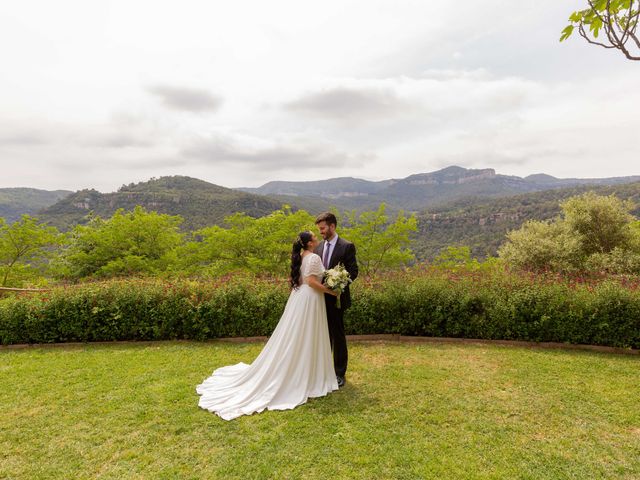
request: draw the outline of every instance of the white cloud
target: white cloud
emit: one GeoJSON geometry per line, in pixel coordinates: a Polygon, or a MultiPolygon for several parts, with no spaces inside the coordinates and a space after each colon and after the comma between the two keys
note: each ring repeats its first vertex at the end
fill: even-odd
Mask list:
{"type": "Polygon", "coordinates": [[[74,189],[92,186],[105,192],[152,176],[185,174],[228,186],[254,186],[272,180],[310,180],[347,175],[375,179],[404,176],[449,165],[496,167],[500,173],[524,175],[535,172],[574,177],[638,174],[638,152],[633,141],[640,72],[633,63],[574,39],[559,45],[558,36],[570,12],[582,6],[582,1],[525,0],[516,9],[506,0],[455,3],[381,0],[327,1],[316,8],[291,0],[272,2],[241,0],[236,2],[120,0],[98,4],[69,0],[54,4],[26,0],[6,6],[0,19],[0,56],[3,60],[0,78],[0,187],[16,185],[74,189]],[[496,21],[497,11],[509,20],[496,21]]]}
{"type": "Polygon", "coordinates": [[[215,112],[222,106],[223,100],[221,97],[214,95],[205,89],[194,88],[165,85],[155,85],[145,88],[148,92],[160,98],[163,104],[168,108],[180,111],[199,112],[215,112]]]}
{"type": "Polygon", "coordinates": [[[345,86],[329,88],[320,91],[307,94],[289,103],[284,107],[293,112],[299,112],[305,115],[342,121],[375,119],[377,117],[384,117],[411,106],[403,104],[393,89],[383,87],[379,88],[352,88],[345,86]]]}
{"type": "Polygon", "coordinates": [[[211,165],[224,165],[262,169],[272,172],[291,170],[297,170],[334,169],[342,167],[348,163],[360,162],[362,159],[339,151],[331,145],[327,144],[312,143],[302,139],[294,138],[283,144],[269,140],[243,135],[214,134],[192,140],[181,152],[184,157],[197,159],[211,165]]]}

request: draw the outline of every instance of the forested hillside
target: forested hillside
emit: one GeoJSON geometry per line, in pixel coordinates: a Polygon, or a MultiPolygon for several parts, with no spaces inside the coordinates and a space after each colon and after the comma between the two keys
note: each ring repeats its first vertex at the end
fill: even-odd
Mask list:
{"type": "Polygon", "coordinates": [[[610,186],[584,186],[565,188],[492,199],[470,197],[439,207],[426,210],[418,215],[418,231],[414,240],[413,249],[419,259],[432,259],[444,248],[451,245],[465,245],[471,247],[472,255],[481,258],[496,254],[498,247],[504,242],[506,232],[519,228],[525,221],[533,219],[540,220],[550,219],[560,214],[559,202],[572,196],[591,191],[604,195],[614,194],[620,198],[633,200],[637,205],[633,215],[640,216],[640,182],[610,186]]]}
{"type": "Polygon", "coordinates": [[[91,212],[102,217],[109,217],[118,209],[132,210],[136,205],[140,205],[151,211],[173,215],[180,215],[185,219],[181,229],[190,230],[222,223],[225,217],[237,212],[242,212],[254,217],[262,216],[280,208],[282,203],[267,197],[240,192],[197,179],[184,176],[169,176],[129,185],[124,185],[115,193],[102,193],[92,189],[78,191],[38,213],[38,217],[63,231],[68,230],[73,224],[82,224],[87,222],[87,215],[91,212]]]}
{"type": "Polygon", "coordinates": [[[52,205],[73,192],[65,190],[59,190],[51,191],[32,188],[0,188],[0,216],[10,223],[20,218],[21,214],[28,214],[32,215],[44,208],[52,205]]]}

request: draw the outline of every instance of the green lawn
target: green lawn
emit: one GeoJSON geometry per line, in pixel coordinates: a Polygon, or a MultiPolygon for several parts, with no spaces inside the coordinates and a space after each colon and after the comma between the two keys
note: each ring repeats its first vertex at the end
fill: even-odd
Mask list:
{"type": "Polygon", "coordinates": [[[263,344],[169,343],[118,344],[0,350],[0,478],[32,479],[121,478],[328,479],[439,479],[502,478],[553,479],[640,478],[640,357],[576,351],[531,349],[500,346],[442,344],[351,344],[347,387],[290,411],[261,413],[227,422],[197,406],[196,386],[217,367],[241,361],[251,362],[263,344]]]}

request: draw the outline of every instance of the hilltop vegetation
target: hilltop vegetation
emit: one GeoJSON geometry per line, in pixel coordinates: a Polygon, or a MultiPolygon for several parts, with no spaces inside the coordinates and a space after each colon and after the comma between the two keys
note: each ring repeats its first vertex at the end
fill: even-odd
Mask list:
{"type": "Polygon", "coordinates": [[[182,229],[188,231],[224,222],[224,218],[237,212],[242,212],[253,217],[264,216],[281,207],[280,203],[269,198],[233,190],[194,178],[183,176],[168,176],[134,184],[124,185],[115,193],[102,193],[92,189],[81,190],[69,196],[40,212],[38,217],[63,231],[69,230],[73,225],[86,224],[90,218],[86,215],[109,217],[121,208],[130,212],[138,205],[148,210],[170,215],[179,215],[183,218],[182,229]]]}

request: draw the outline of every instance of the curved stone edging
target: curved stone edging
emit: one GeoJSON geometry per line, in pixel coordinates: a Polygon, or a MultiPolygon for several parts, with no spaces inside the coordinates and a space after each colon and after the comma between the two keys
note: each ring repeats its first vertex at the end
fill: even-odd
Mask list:
{"type": "MultiPolygon", "coordinates": [[[[404,336],[397,334],[374,334],[370,335],[347,335],[348,340],[354,342],[386,342],[409,343],[436,343],[459,344],[474,344],[497,345],[548,349],[577,350],[590,351],[606,353],[633,355],[640,355],[640,350],[616,347],[548,342],[535,342],[512,340],[496,340],[443,337],[430,337],[404,336]]],[[[161,343],[191,343],[193,340],[162,340],[158,341],[121,341],[99,342],[80,342],[33,344],[0,345],[0,350],[19,349],[42,347],[75,347],[91,345],[124,345],[128,344],[145,345],[151,345],[161,343]]],[[[201,343],[245,343],[264,342],[269,338],[266,336],[258,336],[254,337],[237,337],[212,339],[201,343]]]]}

